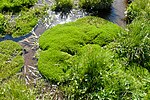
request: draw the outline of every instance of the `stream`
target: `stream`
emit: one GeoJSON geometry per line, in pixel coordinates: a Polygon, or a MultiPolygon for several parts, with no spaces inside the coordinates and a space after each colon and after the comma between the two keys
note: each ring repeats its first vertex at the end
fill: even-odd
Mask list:
{"type": "MultiPolygon", "coordinates": [[[[29,34],[15,38],[9,35],[6,35],[4,38],[0,38],[0,41],[9,40],[11,40],[19,43],[23,48],[23,53],[25,64],[24,62],[23,70],[23,74],[25,78],[26,84],[30,85],[31,84],[36,85],[38,80],[40,80],[42,77],[37,68],[37,64],[38,58],[35,57],[36,53],[39,48],[38,40],[41,34],[46,30],[57,25],[58,24],[63,24],[69,22],[77,20],[75,19],[81,18],[88,15],[88,14],[78,9],[74,9],[66,16],[62,16],[61,12],[56,14],[56,13],[50,10],[46,11],[48,12],[48,16],[47,16],[41,20],[39,20],[38,24],[35,26],[29,34]]],[[[111,9],[110,11],[106,13],[104,12],[100,13],[100,15],[99,16],[105,19],[117,24],[122,27],[125,27],[126,25],[125,17],[126,18],[124,11],[125,12],[127,5],[127,0],[114,0],[114,1],[112,4],[111,9]]],[[[57,86],[56,85],[52,85],[46,84],[46,88],[42,88],[46,90],[42,90],[44,91],[48,91],[52,92],[49,94],[54,95],[57,86]]],[[[54,3],[49,0],[46,0],[46,3],[50,5],[50,7],[54,3]]],[[[39,0],[38,5],[42,4],[42,0],[39,0]]]]}

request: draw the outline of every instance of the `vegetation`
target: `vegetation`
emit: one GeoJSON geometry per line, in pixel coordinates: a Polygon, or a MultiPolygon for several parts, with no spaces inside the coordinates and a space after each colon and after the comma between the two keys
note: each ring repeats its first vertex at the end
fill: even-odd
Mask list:
{"type": "Polygon", "coordinates": [[[39,19],[46,14],[45,12],[46,6],[41,7],[37,7],[31,8],[30,7],[38,1],[34,0],[25,0],[19,1],[21,0],[15,0],[11,2],[8,0],[2,0],[1,4],[2,4],[0,8],[1,13],[0,14],[0,33],[1,37],[7,34],[9,34],[13,36],[13,37],[17,37],[29,33],[38,22],[39,19]],[[18,10],[20,11],[15,11],[18,10]]]}
{"type": "Polygon", "coordinates": [[[133,0],[135,1],[131,3],[127,9],[128,14],[127,12],[128,16],[128,21],[130,22],[135,19],[139,17],[140,16],[144,17],[149,18],[150,12],[150,6],[149,8],[150,3],[149,0],[145,0],[143,3],[143,0],[133,0]]]}
{"type": "Polygon", "coordinates": [[[37,1],[38,0],[1,0],[0,3],[0,12],[4,12],[9,11],[15,13],[21,11],[22,8],[27,7],[28,8],[34,5],[37,1]]]}
{"type": "Polygon", "coordinates": [[[18,100],[35,100],[36,98],[34,94],[34,91],[33,90],[28,88],[23,80],[18,78],[18,76],[14,75],[16,76],[14,76],[8,80],[5,80],[5,81],[1,83],[0,88],[0,99],[3,100],[15,100],[13,99],[18,100]]]}
{"type": "MultiPolygon", "coordinates": [[[[38,66],[41,73],[48,79],[54,83],[57,83],[64,92],[66,96],[65,99],[72,99],[79,100],[88,99],[92,100],[99,99],[124,99],[122,100],[131,99],[141,99],[148,100],[150,97],[150,60],[150,34],[149,26],[150,28],[149,13],[149,6],[144,6],[146,10],[140,10],[136,13],[140,13],[135,16],[135,15],[131,13],[132,19],[132,23],[128,25],[126,31],[113,24],[102,19],[95,17],[87,17],[80,19],[75,22],[68,23],[63,25],[58,25],[46,31],[40,38],[40,47],[42,51],[40,53],[40,57],[38,62],[38,66]]],[[[149,4],[144,2],[138,0],[130,4],[140,8],[136,3],[138,2],[142,2],[143,5],[149,4]]],[[[132,12],[136,12],[136,10],[137,9],[132,9],[132,12]]],[[[128,9],[130,9],[130,5],[128,9]]]]}
{"type": "Polygon", "coordinates": [[[0,80],[1,80],[5,79],[11,76],[12,75],[13,75],[20,70],[23,65],[24,60],[23,62],[22,51],[22,47],[18,44],[12,41],[7,40],[7,41],[0,42],[0,63],[1,61],[0,66],[0,80]]]}
{"type": "Polygon", "coordinates": [[[39,8],[29,9],[25,10],[27,11],[22,11],[20,12],[20,16],[15,18],[13,19],[15,20],[10,21],[11,19],[11,15],[7,17],[5,17],[5,22],[3,24],[3,33],[2,33],[3,35],[8,34],[13,35],[11,36],[16,37],[24,35],[30,32],[33,28],[38,22],[39,18],[40,18],[46,13],[42,11],[46,8],[44,7],[37,7],[39,8]]]}
{"type": "Polygon", "coordinates": [[[73,4],[73,0],[54,0],[56,1],[54,7],[53,5],[52,10],[56,11],[57,12],[61,12],[66,13],[70,12],[71,8],[72,10],[73,4]]]}
{"type": "Polygon", "coordinates": [[[93,12],[98,11],[104,9],[102,10],[106,9],[109,9],[111,5],[111,2],[112,4],[113,0],[78,0],[80,1],[79,4],[82,9],[84,9],[89,12],[93,12]]]}
{"type": "MultiPolygon", "coordinates": [[[[64,92],[66,100],[99,100],[103,99],[114,100],[127,100],[131,99],[140,100],[150,100],[150,29],[149,31],[150,23],[149,17],[150,13],[150,4],[149,0],[135,0],[128,6],[128,16],[130,24],[126,28],[125,30],[114,24],[103,19],[96,17],[89,16],[84,18],[78,19],[77,21],[64,24],[58,25],[46,31],[42,35],[39,40],[40,50],[40,56],[38,60],[38,68],[41,73],[45,78],[58,85],[60,89],[64,92]]],[[[15,74],[19,71],[23,65],[22,49],[20,45],[10,40],[0,42],[0,100],[10,100],[14,99],[19,100],[34,100],[41,97],[41,91],[44,98],[47,99],[54,98],[50,95],[40,90],[46,84],[41,80],[34,89],[30,89],[26,86],[24,81],[15,74]]],[[[7,34],[14,36],[18,36],[23,35],[31,31],[38,21],[45,13],[44,11],[45,7],[37,8],[29,8],[35,4],[36,0],[1,0],[0,5],[0,36],[7,34]],[[11,18],[13,14],[17,15],[18,17],[11,18]]],[[[80,7],[89,11],[98,11],[101,9],[105,9],[110,7],[112,0],[80,0],[80,7]]],[[[54,10],[65,11],[69,8],[66,7],[72,8],[72,0],[56,0],[56,5],[54,6],[54,10]]]]}
{"type": "Polygon", "coordinates": [[[110,43],[110,42],[115,41],[116,38],[118,34],[121,30],[118,26],[111,23],[105,20],[99,18],[93,17],[87,17],[74,22],[63,25],[59,25],[53,28],[46,31],[40,38],[40,47],[43,51],[41,52],[38,64],[39,68],[39,69],[44,76],[51,80],[63,82],[65,75],[69,71],[70,67],[67,62],[69,59],[73,59],[74,56],[79,52],[82,47],[87,45],[88,44],[98,44],[101,46],[103,46],[110,43]]]}

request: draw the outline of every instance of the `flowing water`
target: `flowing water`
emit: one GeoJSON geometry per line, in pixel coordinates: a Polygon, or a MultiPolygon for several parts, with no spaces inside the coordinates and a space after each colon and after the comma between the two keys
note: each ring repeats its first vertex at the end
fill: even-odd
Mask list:
{"type": "MultiPolygon", "coordinates": [[[[36,52],[39,48],[38,40],[41,34],[46,30],[58,24],[61,24],[69,22],[74,21],[79,18],[81,18],[88,15],[88,14],[78,9],[73,9],[67,16],[63,16],[62,13],[56,13],[50,10],[46,11],[48,12],[48,16],[47,16],[39,21],[39,22],[33,29],[29,34],[25,35],[20,37],[14,38],[9,35],[7,35],[3,38],[0,38],[0,41],[8,40],[12,40],[19,43],[23,48],[23,53],[25,64],[24,62],[23,73],[25,77],[26,83],[27,84],[36,84],[38,79],[42,78],[37,68],[37,63],[38,59],[35,56],[36,52]]],[[[105,19],[117,24],[120,26],[125,27],[126,24],[124,19],[126,18],[125,13],[124,13],[126,9],[127,5],[127,0],[114,0],[114,1],[109,12],[103,12],[98,15],[105,19]]],[[[46,0],[46,3],[50,5],[50,6],[53,5],[53,2],[49,0],[46,0]]],[[[56,87],[55,85],[51,87],[50,92],[55,91],[56,87]]],[[[40,0],[39,1],[37,5],[42,5],[42,1],[40,0]]],[[[47,88],[45,88],[46,90],[47,92],[47,88]]]]}

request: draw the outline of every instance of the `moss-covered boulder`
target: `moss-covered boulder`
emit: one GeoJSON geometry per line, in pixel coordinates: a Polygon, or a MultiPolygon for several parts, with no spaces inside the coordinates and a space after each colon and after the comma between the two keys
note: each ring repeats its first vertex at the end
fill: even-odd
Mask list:
{"type": "Polygon", "coordinates": [[[4,41],[0,42],[0,80],[2,80],[9,77],[14,74],[18,72],[21,68],[23,65],[24,59],[23,61],[22,52],[22,48],[18,43],[8,40],[6,41],[4,41]]]}
{"type": "Polygon", "coordinates": [[[86,17],[81,19],[80,19],[75,22],[67,23],[68,24],[58,25],[48,30],[41,36],[39,41],[41,50],[42,50],[40,53],[40,57],[38,63],[38,67],[41,73],[47,78],[56,82],[58,81],[61,82],[64,80],[65,80],[66,76],[69,71],[70,68],[71,70],[70,64],[73,60],[75,56],[78,56],[78,53],[83,49],[81,48],[89,44],[96,44],[100,46],[98,47],[102,47],[116,40],[121,30],[122,29],[118,26],[112,23],[100,18],[94,17],[86,17]]]}

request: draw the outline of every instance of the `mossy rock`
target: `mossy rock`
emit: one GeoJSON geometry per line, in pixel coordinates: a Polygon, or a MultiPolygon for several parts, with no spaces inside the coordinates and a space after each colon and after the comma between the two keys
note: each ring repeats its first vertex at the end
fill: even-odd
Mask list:
{"type": "Polygon", "coordinates": [[[22,52],[22,48],[18,43],[8,40],[0,42],[0,63],[1,61],[0,66],[0,79],[2,80],[9,77],[14,74],[18,72],[21,68],[23,65],[24,59],[23,61],[22,52]]]}
{"type": "Polygon", "coordinates": [[[67,74],[71,68],[70,65],[70,63],[72,63],[75,56],[79,56],[79,52],[81,51],[83,47],[89,44],[96,44],[100,46],[98,47],[102,47],[109,44],[109,43],[114,42],[117,38],[119,34],[122,29],[118,26],[114,24],[103,19],[97,17],[93,17],[89,16],[81,19],[76,20],[78,21],[68,23],[66,24],[58,25],[48,30],[40,37],[39,41],[41,50],[42,50],[40,53],[40,57],[38,63],[38,67],[43,76],[44,76],[48,79],[52,80],[56,82],[63,82],[65,79],[67,74]]]}

